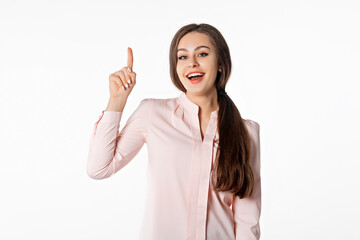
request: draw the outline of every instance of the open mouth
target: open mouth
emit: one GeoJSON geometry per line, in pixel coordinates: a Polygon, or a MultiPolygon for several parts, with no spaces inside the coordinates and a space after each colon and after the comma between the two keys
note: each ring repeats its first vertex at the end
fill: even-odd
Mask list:
{"type": "Polygon", "coordinates": [[[195,72],[197,73],[191,73],[186,76],[189,80],[193,81],[197,80],[202,79],[205,74],[206,73],[195,72]]]}

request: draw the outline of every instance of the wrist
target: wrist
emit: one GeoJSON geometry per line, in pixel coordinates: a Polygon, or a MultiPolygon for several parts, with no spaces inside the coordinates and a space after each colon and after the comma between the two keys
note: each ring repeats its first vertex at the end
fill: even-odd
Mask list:
{"type": "Polygon", "coordinates": [[[109,111],[122,112],[125,106],[127,99],[125,98],[115,97],[117,98],[111,97],[109,99],[108,105],[106,109],[106,111],[109,111]]]}

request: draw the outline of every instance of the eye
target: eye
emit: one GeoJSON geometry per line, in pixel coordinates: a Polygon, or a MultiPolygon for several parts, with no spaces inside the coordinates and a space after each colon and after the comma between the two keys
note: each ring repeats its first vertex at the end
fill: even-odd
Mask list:
{"type": "Polygon", "coordinates": [[[208,54],[209,53],[201,53],[198,55],[202,55],[203,54],[203,56],[207,56],[208,54]]]}
{"type": "Polygon", "coordinates": [[[187,57],[185,56],[181,56],[177,59],[182,60],[187,57]]]}

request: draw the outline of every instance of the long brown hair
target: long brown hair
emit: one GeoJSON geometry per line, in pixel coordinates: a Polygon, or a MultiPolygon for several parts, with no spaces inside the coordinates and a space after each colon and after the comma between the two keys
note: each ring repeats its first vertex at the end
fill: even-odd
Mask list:
{"type": "Polygon", "coordinates": [[[201,24],[189,24],[179,29],[173,38],[170,47],[169,57],[170,63],[170,73],[173,84],[182,92],[186,92],[185,88],[182,84],[177,74],[176,68],[177,64],[177,50],[180,39],[185,35],[193,31],[206,34],[215,48],[218,63],[222,70],[218,72],[215,82],[218,93],[219,110],[218,115],[219,142],[218,149],[218,154],[214,166],[214,170],[211,179],[215,191],[229,191],[242,198],[248,197],[252,195],[254,184],[254,178],[252,170],[250,166],[251,152],[251,148],[249,136],[245,123],[231,98],[226,94],[221,94],[221,89],[225,90],[225,87],[231,72],[231,60],[229,48],[222,34],[214,27],[208,24],[203,23],[201,24]]]}

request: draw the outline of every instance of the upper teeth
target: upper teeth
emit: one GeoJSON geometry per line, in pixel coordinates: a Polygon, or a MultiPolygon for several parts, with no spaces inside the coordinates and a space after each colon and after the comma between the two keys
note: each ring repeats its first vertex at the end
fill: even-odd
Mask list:
{"type": "Polygon", "coordinates": [[[205,74],[199,73],[192,73],[187,76],[189,77],[202,76],[205,74]]]}

